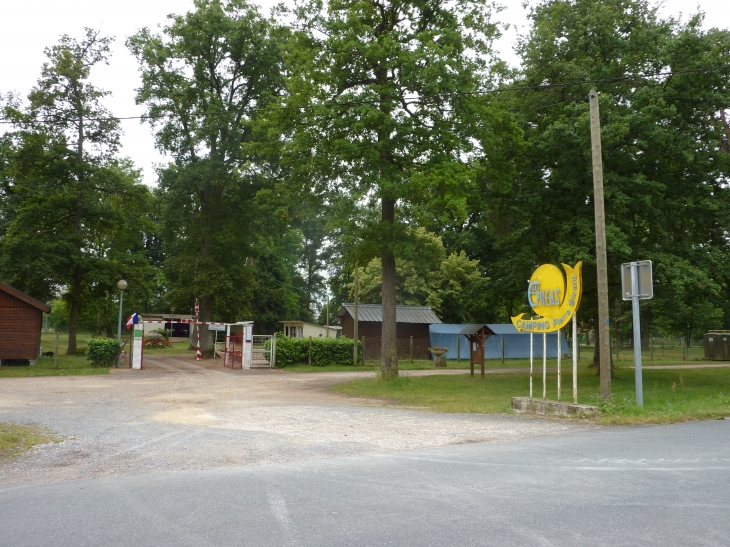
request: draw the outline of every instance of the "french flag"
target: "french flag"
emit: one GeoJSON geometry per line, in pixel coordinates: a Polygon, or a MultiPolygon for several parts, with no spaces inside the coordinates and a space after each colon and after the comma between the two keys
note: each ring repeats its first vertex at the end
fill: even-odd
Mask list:
{"type": "Polygon", "coordinates": [[[130,316],[126,324],[126,328],[128,329],[135,325],[139,323],[139,314],[135,312],[135,313],[130,316]]]}

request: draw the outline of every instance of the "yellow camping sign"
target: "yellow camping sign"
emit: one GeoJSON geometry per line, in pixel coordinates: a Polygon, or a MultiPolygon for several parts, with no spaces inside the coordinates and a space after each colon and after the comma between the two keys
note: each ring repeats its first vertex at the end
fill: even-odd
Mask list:
{"type": "Polygon", "coordinates": [[[544,333],[557,331],[566,325],[571,319],[579,306],[582,292],[582,262],[578,262],[574,268],[562,263],[566,275],[557,267],[550,264],[542,265],[536,269],[529,281],[528,288],[528,301],[533,310],[539,317],[535,319],[523,319],[524,313],[510,319],[520,332],[531,332],[544,333]]]}

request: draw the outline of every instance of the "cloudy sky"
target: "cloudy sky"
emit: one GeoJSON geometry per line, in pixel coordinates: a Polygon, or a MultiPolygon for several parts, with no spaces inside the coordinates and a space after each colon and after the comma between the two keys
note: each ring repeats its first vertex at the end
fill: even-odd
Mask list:
{"type": "MultiPolygon", "coordinates": [[[[134,102],[135,88],[140,85],[137,63],[124,46],[125,39],[143,27],[154,28],[164,23],[167,14],[187,12],[192,6],[192,0],[69,0],[62,2],[55,0],[36,0],[14,1],[6,0],[0,12],[0,93],[14,91],[26,95],[37,79],[44,59],[43,49],[54,44],[60,35],[67,34],[80,39],[84,27],[100,28],[103,34],[116,37],[109,66],[99,66],[92,74],[92,81],[98,86],[113,93],[106,103],[109,109],[117,116],[138,116],[144,112],[134,102]]],[[[145,183],[155,185],[154,164],[167,161],[154,148],[154,142],[149,127],[134,120],[123,121],[123,154],[130,157],[145,172],[145,183]]],[[[666,0],[661,10],[662,15],[675,15],[684,14],[684,18],[700,9],[706,13],[705,27],[730,28],[730,0],[666,0]]],[[[514,64],[516,60],[512,49],[517,33],[526,33],[526,12],[522,5],[524,0],[500,0],[507,7],[497,18],[511,26],[497,45],[502,57],[514,64]]],[[[258,4],[267,12],[276,2],[272,0],[258,0],[258,4]]]]}

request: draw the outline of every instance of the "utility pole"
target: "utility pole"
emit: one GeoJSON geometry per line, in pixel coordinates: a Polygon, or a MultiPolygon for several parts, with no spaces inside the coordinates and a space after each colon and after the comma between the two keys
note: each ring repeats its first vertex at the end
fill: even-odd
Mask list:
{"type": "Polygon", "coordinates": [[[610,335],[608,293],[607,261],[603,181],[600,122],[598,97],[595,88],[591,88],[589,96],[592,158],[593,173],[596,246],[597,280],[599,323],[596,327],[599,333],[600,385],[601,398],[607,398],[611,397],[610,342],[610,335]]]}
{"type": "Polygon", "coordinates": [[[355,265],[354,278],[354,310],[353,341],[353,366],[358,366],[358,316],[359,294],[358,265],[356,261],[355,265]]]}

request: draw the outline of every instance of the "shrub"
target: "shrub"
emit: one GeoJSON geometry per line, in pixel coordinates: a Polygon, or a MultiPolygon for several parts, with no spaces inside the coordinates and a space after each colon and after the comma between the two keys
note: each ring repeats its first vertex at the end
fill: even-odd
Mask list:
{"type": "Polygon", "coordinates": [[[86,351],[87,359],[91,361],[91,367],[109,367],[114,364],[121,348],[120,344],[115,339],[107,338],[93,339],[88,341],[88,350],[86,351]]]}
{"type": "Polygon", "coordinates": [[[76,349],[74,354],[78,356],[84,356],[86,355],[88,350],[88,346],[78,346],[76,349]]]}
{"type": "MultiPolygon", "coordinates": [[[[311,354],[312,366],[352,365],[353,341],[347,338],[312,338],[311,354]]],[[[290,338],[279,334],[276,349],[276,365],[283,367],[295,364],[307,364],[310,351],[309,338],[290,338]]],[[[362,358],[362,344],[358,340],[358,348],[359,358],[362,358]]]]}
{"type": "Polygon", "coordinates": [[[145,349],[163,349],[173,347],[170,341],[165,339],[159,338],[155,338],[151,339],[145,340],[145,349]]]}

